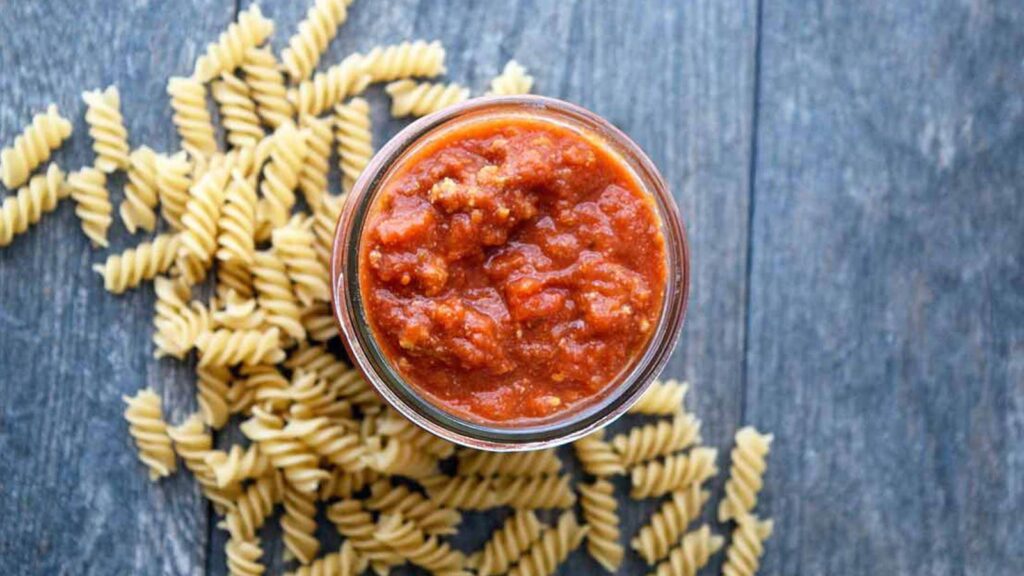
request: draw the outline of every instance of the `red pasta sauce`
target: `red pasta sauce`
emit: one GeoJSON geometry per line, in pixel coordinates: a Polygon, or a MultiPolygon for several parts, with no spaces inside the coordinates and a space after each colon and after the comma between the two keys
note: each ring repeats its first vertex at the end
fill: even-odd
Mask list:
{"type": "Polygon", "coordinates": [[[666,284],[665,241],[650,193],[643,190],[623,159],[597,137],[547,120],[517,115],[470,122],[428,137],[394,166],[374,199],[360,237],[360,288],[366,319],[384,355],[407,382],[444,410],[479,422],[509,425],[559,414],[603,393],[643,353],[658,323],[666,284]]]}

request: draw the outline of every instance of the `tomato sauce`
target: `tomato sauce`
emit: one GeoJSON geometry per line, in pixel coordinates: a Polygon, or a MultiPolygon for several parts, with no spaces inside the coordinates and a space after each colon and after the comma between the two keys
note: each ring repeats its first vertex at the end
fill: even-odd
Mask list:
{"type": "Polygon", "coordinates": [[[651,195],[642,189],[624,161],[594,136],[542,119],[512,116],[467,123],[434,136],[398,161],[374,199],[360,237],[360,283],[364,313],[381,349],[403,378],[443,409],[477,421],[507,424],[554,415],[599,395],[643,353],[658,323],[666,282],[665,242],[651,195]]]}

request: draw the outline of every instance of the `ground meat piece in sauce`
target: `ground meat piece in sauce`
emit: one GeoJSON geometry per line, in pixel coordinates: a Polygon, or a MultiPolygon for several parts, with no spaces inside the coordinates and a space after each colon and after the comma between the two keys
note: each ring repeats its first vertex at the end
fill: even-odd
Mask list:
{"type": "Polygon", "coordinates": [[[446,407],[479,420],[507,422],[553,415],[598,393],[643,351],[657,322],[666,280],[664,242],[652,205],[620,159],[577,132],[546,122],[519,118],[480,123],[444,134],[401,163],[374,201],[361,244],[361,287],[368,321],[384,351],[407,380],[446,407]]]}

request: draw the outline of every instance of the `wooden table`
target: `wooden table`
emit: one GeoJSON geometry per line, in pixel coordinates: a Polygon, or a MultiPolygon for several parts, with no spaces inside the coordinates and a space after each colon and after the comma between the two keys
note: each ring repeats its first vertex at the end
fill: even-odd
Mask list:
{"type": "MultiPolygon", "coordinates": [[[[704,440],[727,453],[735,428],[748,422],[776,435],[761,510],[777,520],[764,563],[764,574],[1024,574],[1024,129],[1024,5],[1009,0],[969,3],[941,0],[822,2],[732,0],[423,2],[359,0],[324,63],[376,44],[418,38],[441,39],[448,49],[449,77],[480,90],[510,57],[535,74],[537,92],[580,103],[615,122],[645,148],[666,176],[688,224],[694,280],[686,328],[666,374],[694,382],[690,405],[704,421],[704,440]]],[[[152,484],[135,458],[122,413],[121,395],[149,385],[162,392],[170,419],[178,422],[195,409],[190,365],[151,358],[151,286],[112,298],[89,267],[104,256],[89,249],[68,201],[0,255],[0,574],[224,574],[223,536],[188,473],[152,484]]],[[[53,101],[74,118],[76,137],[54,158],[71,170],[92,161],[79,93],[113,83],[119,86],[132,142],[165,151],[178,148],[165,91],[167,76],[188,74],[196,57],[235,17],[237,5],[224,1],[0,0],[0,143],[9,144],[32,115],[53,101]]],[[[274,47],[282,47],[308,3],[275,1],[263,8],[278,24],[274,47]]],[[[497,518],[470,517],[461,544],[477,547],[497,518]]],[[[383,97],[374,90],[378,144],[401,126],[387,119],[383,97]]],[[[655,506],[648,502],[623,509],[625,540],[655,506]]],[[[579,552],[561,573],[596,573],[597,565],[579,552]]],[[[111,237],[117,250],[138,242],[117,225],[111,237]]],[[[642,564],[631,557],[622,573],[640,573],[642,564]]],[[[268,552],[280,564],[280,542],[268,552]]]]}

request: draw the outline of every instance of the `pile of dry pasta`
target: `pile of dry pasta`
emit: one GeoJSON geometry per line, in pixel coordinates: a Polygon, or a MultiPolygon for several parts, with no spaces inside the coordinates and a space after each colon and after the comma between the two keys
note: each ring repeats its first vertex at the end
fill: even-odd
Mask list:
{"type": "MultiPolygon", "coordinates": [[[[230,536],[225,553],[231,574],[262,575],[260,529],[280,508],[281,537],[298,574],[384,573],[408,562],[435,574],[550,575],[581,545],[610,573],[619,569],[625,553],[611,476],[626,475],[632,499],[662,499],[663,505],[629,541],[629,547],[659,575],[694,575],[725,543],[706,525],[689,529],[710,494],[701,487],[718,472],[716,449],[701,446],[700,421],[684,410],[685,383],[657,382],[632,410],[655,420],[606,440],[603,431],[574,443],[574,452],[590,481],[574,483],[553,450],[499,455],[462,449],[421,430],[384,405],[358,373],[333,354],[325,343],[338,337],[329,306],[328,262],[334,227],[346,195],[328,191],[332,153],[337,149],[343,190],[348,191],[373,154],[369,103],[358,95],[370,84],[385,82],[393,116],[422,116],[469,97],[470,91],[460,85],[419,81],[445,73],[445,51],[439,42],[406,42],[352,55],[314,75],[321,56],[346,19],[349,0],[317,0],[278,58],[266,44],[275,26],[256,6],[246,11],[198,59],[192,76],[171,78],[167,85],[182,150],[168,154],[129,144],[116,87],[83,93],[95,162],[68,175],[54,163],[32,175],[71,134],[71,123],[53,106],[36,116],[11,146],[0,151],[0,174],[7,189],[21,188],[0,207],[0,246],[5,246],[70,195],[83,231],[95,247],[108,247],[107,232],[115,220],[106,177],[117,170],[128,174],[117,215],[129,232],[162,233],[95,266],[110,293],[121,293],[153,280],[156,296],[153,340],[157,355],[185,359],[195,350],[198,412],[174,427],[164,422],[159,395],[147,389],[125,399],[130,432],[153,481],[176,472],[179,458],[212,503],[230,536]],[[462,511],[510,508],[513,513],[480,550],[465,553],[444,540],[458,531],[462,511]],[[338,550],[322,550],[315,533],[319,501],[344,541],[338,550]],[[215,450],[212,436],[236,418],[248,443],[215,450]],[[539,509],[561,510],[550,526],[538,518],[539,509]],[[208,96],[216,104],[224,147],[208,107],[208,96]],[[212,298],[194,296],[212,285],[212,298]]],[[[735,523],[722,572],[729,576],[754,574],[773,524],[753,515],[772,437],[746,427],[738,432],[718,520],[735,523]]],[[[490,94],[529,93],[534,80],[513,60],[491,84],[490,94]]]]}

